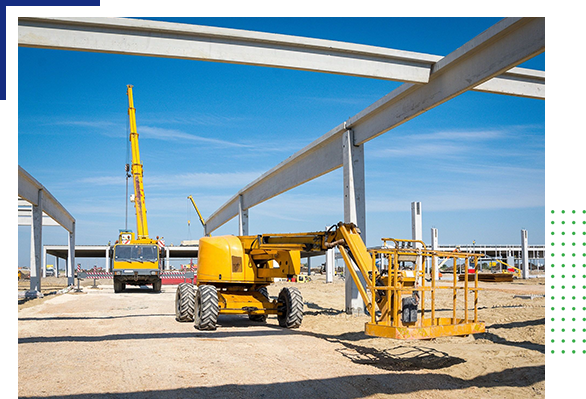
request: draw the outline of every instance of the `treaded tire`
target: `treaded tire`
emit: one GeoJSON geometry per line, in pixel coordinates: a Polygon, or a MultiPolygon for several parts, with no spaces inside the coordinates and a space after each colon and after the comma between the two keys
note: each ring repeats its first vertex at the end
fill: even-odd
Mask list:
{"type": "Polygon", "coordinates": [[[176,320],[180,322],[193,322],[194,320],[195,295],[197,288],[194,284],[188,283],[180,283],[177,288],[175,300],[176,320]]]}
{"type": "Polygon", "coordinates": [[[120,281],[116,278],[114,278],[113,284],[115,293],[120,293],[125,288],[125,284],[120,281]]]}
{"type": "Polygon", "coordinates": [[[194,325],[196,329],[203,330],[215,330],[219,311],[218,296],[216,287],[212,285],[199,285],[195,297],[194,320],[194,325]]]}
{"type": "Polygon", "coordinates": [[[278,299],[279,305],[279,309],[278,319],[280,327],[291,328],[297,328],[301,325],[303,317],[303,299],[299,289],[292,287],[285,287],[280,291],[278,299]]]}
{"type": "MultiPolygon", "coordinates": [[[[262,323],[266,322],[267,318],[267,314],[255,315],[249,314],[249,320],[256,322],[262,323]]],[[[270,301],[270,298],[268,292],[267,287],[262,287],[257,290],[257,291],[261,293],[262,295],[266,297],[266,299],[270,301]]]]}
{"type": "Polygon", "coordinates": [[[162,286],[162,281],[159,277],[159,279],[154,282],[153,281],[152,287],[153,285],[153,291],[160,294],[162,286]]]}

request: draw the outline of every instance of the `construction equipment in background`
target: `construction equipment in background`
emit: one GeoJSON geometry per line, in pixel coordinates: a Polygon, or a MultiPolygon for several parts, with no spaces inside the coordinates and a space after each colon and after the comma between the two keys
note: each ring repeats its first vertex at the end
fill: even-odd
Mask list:
{"type": "Polygon", "coordinates": [[[190,195],[187,197],[191,202],[196,211],[201,223],[205,234],[205,228],[206,224],[204,219],[201,214],[192,196],[190,195]]]}
{"type": "Polygon", "coordinates": [[[522,270],[514,266],[512,266],[503,261],[499,259],[495,259],[495,261],[507,267],[506,268],[506,269],[501,272],[505,273],[509,273],[511,274],[516,278],[522,278],[522,270]]]}
{"type": "Polygon", "coordinates": [[[251,321],[264,322],[268,315],[275,314],[281,327],[296,328],[301,325],[303,317],[303,300],[299,289],[286,287],[281,290],[276,300],[269,298],[266,287],[277,278],[292,278],[300,273],[300,252],[321,252],[337,246],[346,264],[346,269],[356,284],[371,318],[365,325],[366,335],[406,339],[425,339],[443,336],[464,335],[485,332],[485,323],[478,321],[478,280],[471,288],[466,280],[463,286],[457,287],[456,266],[452,286],[437,286],[431,270],[431,284],[427,286],[423,266],[428,257],[448,257],[453,259],[455,267],[457,259],[463,259],[466,263],[481,256],[469,253],[429,251],[421,241],[407,240],[392,240],[395,247],[367,250],[356,225],[339,222],[326,231],[294,234],[266,234],[255,236],[230,236],[204,237],[200,238],[197,285],[179,284],[176,295],[176,320],[181,321],[193,321],[197,329],[212,330],[216,328],[218,314],[248,314],[251,321]],[[450,289],[453,294],[453,308],[448,312],[435,309],[435,294],[438,289],[450,289]],[[456,310],[457,291],[464,291],[463,317],[458,317],[456,310]],[[469,313],[469,292],[473,292],[473,315],[469,313]],[[425,308],[426,294],[430,294],[430,314],[425,308]],[[386,260],[377,267],[376,258],[386,260]],[[422,248],[416,248],[416,243],[422,243],[422,248]],[[447,313],[441,318],[439,313],[447,313]]]}
{"type": "Polygon", "coordinates": [[[128,229],[120,230],[118,242],[114,245],[113,270],[113,276],[114,292],[118,293],[125,289],[127,285],[141,285],[152,284],[154,292],[160,292],[162,283],[160,275],[161,271],[161,257],[157,240],[149,238],[143,182],[143,166],[140,161],[140,156],[137,130],[136,125],[136,117],[133,99],[132,85],[127,85],[127,91],[129,110],[130,131],[129,140],[131,144],[132,158],[132,164],[130,169],[127,164],[127,172],[130,171],[133,179],[134,195],[131,199],[134,203],[136,213],[137,235],[128,229]]]}

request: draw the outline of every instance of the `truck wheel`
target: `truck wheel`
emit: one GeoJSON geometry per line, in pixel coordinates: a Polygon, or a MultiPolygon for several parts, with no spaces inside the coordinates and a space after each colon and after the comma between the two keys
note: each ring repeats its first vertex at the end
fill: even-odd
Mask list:
{"type": "Polygon", "coordinates": [[[177,288],[175,300],[176,316],[176,320],[180,322],[193,322],[194,318],[195,294],[197,287],[190,283],[181,283],[177,288]]]}
{"type": "Polygon", "coordinates": [[[195,297],[194,320],[194,325],[196,329],[203,330],[215,330],[219,311],[218,296],[216,287],[212,285],[199,285],[195,297]]]}
{"type": "MultiPolygon", "coordinates": [[[[256,322],[264,323],[267,319],[267,315],[266,314],[256,315],[249,314],[249,320],[256,322]]],[[[267,288],[266,287],[262,287],[257,290],[257,291],[261,293],[266,299],[270,301],[270,299],[267,288]]]]}
{"type": "Polygon", "coordinates": [[[298,328],[301,324],[303,317],[303,300],[301,294],[297,288],[291,287],[286,287],[281,290],[278,298],[279,306],[278,310],[279,312],[278,316],[279,326],[287,328],[298,328]]]}
{"type": "Polygon", "coordinates": [[[162,280],[159,278],[158,280],[154,281],[152,285],[153,285],[153,291],[159,293],[161,292],[162,280]]]}
{"type": "Polygon", "coordinates": [[[117,293],[121,292],[124,288],[124,284],[116,278],[114,278],[113,282],[114,288],[114,292],[117,293]]]}

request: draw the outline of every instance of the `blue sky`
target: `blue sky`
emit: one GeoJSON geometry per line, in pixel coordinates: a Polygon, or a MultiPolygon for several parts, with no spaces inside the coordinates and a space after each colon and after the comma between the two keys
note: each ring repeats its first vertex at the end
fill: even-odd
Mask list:
{"type": "MultiPolygon", "coordinates": [[[[77,244],[104,244],[117,238],[117,230],[124,227],[125,191],[124,166],[127,161],[128,126],[126,85],[133,83],[150,235],[164,236],[167,243],[179,244],[181,240],[199,238],[203,232],[187,196],[192,195],[206,218],[241,188],[301,148],[401,85],[397,82],[261,67],[144,57],[19,48],[19,120],[18,163],[49,189],[77,220],[77,244]]],[[[424,240],[429,243],[430,227],[438,227],[440,244],[520,244],[520,229],[528,229],[530,244],[544,244],[545,184],[545,101],[470,91],[365,144],[366,175],[367,245],[378,245],[381,237],[410,238],[410,202],[422,201],[424,240]]],[[[445,56],[499,20],[495,18],[355,18],[161,18],[168,21],[244,29],[353,42],[445,56]]],[[[343,219],[341,169],[250,209],[250,234],[320,230],[343,219]]],[[[30,228],[19,226],[19,266],[29,265],[30,228]]],[[[66,244],[66,232],[57,226],[43,230],[43,244],[66,244]]],[[[521,66],[544,71],[544,53],[521,66]]],[[[236,218],[214,233],[231,235],[237,232],[236,218]]],[[[135,230],[133,213],[128,218],[129,226],[135,230]]]]}

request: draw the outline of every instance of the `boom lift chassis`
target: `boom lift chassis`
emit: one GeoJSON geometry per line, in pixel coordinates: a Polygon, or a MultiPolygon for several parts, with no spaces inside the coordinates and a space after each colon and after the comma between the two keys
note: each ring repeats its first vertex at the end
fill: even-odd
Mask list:
{"type": "Polygon", "coordinates": [[[341,222],[326,231],[294,234],[276,234],[272,235],[201,237],[197,285],[183,283],[178,287],[176,297],[176,320],[181,321],[193,321],[197,329],[215,329],[218,314],[248,314],[251,321],[264,322],[268,314],[276,314],[280,325],[287,328],[299,328],[303,315],[303,300],[297,288],[283,288],[277,300],[269,298],[266,288],[277,277],[291,277],[300,273],[300,252],[324,251],[337,246],[342,255],[348,272],[356,284],[371,319],[365,325],[366,335],[403,339],[427,339],[445,336],[466,335],[485,332],[485,324],[478,320],[478,255],[467,253],[431,251],[421,241],[385,239],[381,249],[368,250],[361,238],[358,228],[352,224],[341,222]],[[451,286],[438,285],[435,276],[436,258],[453,258],[453,281],[451,286]],[[435,303],[437,290],[452,290],[452,309],[437,311],[435,303]],[[463,262],[466,270],[473,265],[476,272],[472,286],[466,278],[461,286],[457,286],[457,261],[463,262]],[[458,290],[463,292],[463,314],[457,315],[458,290]],[[426,281],[425,264],[429,258],[431,266],[429,277],[426,281]],[[469,297],[471,291],[473,296],[472,302],[469,297]]]}

